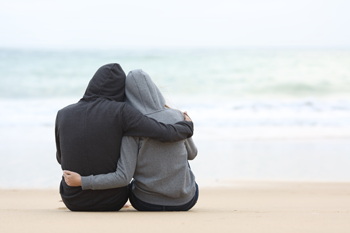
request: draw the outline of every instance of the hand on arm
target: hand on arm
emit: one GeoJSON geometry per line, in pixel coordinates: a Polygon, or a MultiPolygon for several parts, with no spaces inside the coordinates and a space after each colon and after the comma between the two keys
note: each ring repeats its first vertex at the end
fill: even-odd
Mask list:
{"type": "Polygon", "coordinates": [[[78,173],[66,170],[64,170],[63,173],[64,178],[67,185],[72,187],[76,187],[81,186],[81,177],[79,173],[78,175],[78,173]]]}

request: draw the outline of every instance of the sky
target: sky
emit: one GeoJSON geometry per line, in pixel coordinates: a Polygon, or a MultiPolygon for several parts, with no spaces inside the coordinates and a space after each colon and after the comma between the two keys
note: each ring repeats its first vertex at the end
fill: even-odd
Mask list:
{"type": "Polygon", "coordinates": [[[350,48],[350,1],[346,0],[217,0],[213,1],[203,0],[134,0],[130,1],[106,0],[92,1],[84,0],[62,0],[58,1],[36,0],[0,0],[0,48],[87,48],[94,49],[125,48],[252,48],[260,47],[265,48],[300,48],[350,48]]]}

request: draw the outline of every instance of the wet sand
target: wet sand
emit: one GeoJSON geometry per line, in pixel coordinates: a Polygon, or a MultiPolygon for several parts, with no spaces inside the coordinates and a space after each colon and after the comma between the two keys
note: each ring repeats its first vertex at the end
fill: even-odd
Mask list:
{"type": "Polygon", "coordinates": [[[188,212],[138,212],[131,207],[117,212],[72,212],[66,209],[63,203],[59,202],[60,198],[57,190],[0,190],[0,232],[128,232],[270,232],[316,232],[350,232],[350,183],[319,183],[285,182],[271,182],[231,181],[200,189],[200,197],[196,206],[188,212]]]}

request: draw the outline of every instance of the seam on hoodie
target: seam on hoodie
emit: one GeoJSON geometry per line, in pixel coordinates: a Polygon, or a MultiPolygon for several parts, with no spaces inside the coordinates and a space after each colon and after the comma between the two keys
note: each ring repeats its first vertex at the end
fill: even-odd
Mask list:
{"type": "MultiPolygon", "coordinates": [[[[83,130],[84,138],[85,148],[88,162],[89,160],[90,162],[89,154],[87,148],[86,132],[87,124],[87,117],[88,105],[86,105],[84,117],[84,126],[85,126],[83,130]]],[[[95,197],[94,192],[90,192],[92,196],[92,200],[94,205],[95,205],[95,197]]],[[[91,172],[90,163],[88,163],[88,170],[89,174],[93,174],[91,172]]]]}
{"type": "Polygon", "coordinates": [[[178,121],[184,121],[184,115],[181,111],[176,109],[171,109],[171,108],[169,109],[164,109],[158,110],[144,114],[144,115],[148,116],[153,114],[156,113],[164,111],[174,110],[179,112],[182,118],[183,119],[178,121]]]}
{"type": "MultiPolygon", "coordinates": [[[[137,84],[136,86],[136,83],[135,78],[133,72],[131,72],[132,76],[134,82],[136,87],[137,87],[139,95],[141,96],[139,97],[142,97],[140,90],[138,86],[137,84]]],[[[142,98],[139,98],[142,100],[143,107],[144,105],[145,112],[148,112],[145,110],[147,110],[144,102],[142,98]]]]}
{"type": "Polygon", "coordinates": [[[124,126],[128,124],[126,124],[124,119],[126,118],[122,116],[124,116],[124,112],[126,104],[125,101],[123,105],[121,108],[122,118],[121,116],[122,125],[123,135],[125,131],[126,131],[124,127],[126,127],[124,126]]]}
{"type": "Polygon", "coordinates": [[[154,111],[150,112],[149,112],[143,115],[149,115],[160,112],[170,110],[168,109],[161,109],[159,110],[154,111]]]}

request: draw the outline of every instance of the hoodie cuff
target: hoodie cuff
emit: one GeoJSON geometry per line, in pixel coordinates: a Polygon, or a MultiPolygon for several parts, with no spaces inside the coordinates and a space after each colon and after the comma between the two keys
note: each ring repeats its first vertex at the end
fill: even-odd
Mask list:
{"type": "Polygon", "coordinates": [[[93,189],[92,181],[93,175],[89,175],[91,176],[81,176],[81,184],[82,190],[86,190],[93,189]]]}
{"type": "Polygon", "coordinates": [[[188,136],[187,138],[189,138],[193,136],[194,130],[194,125],[192,121],[184,121],[189,127],[191,131],[191,132],[188,136]]]}

